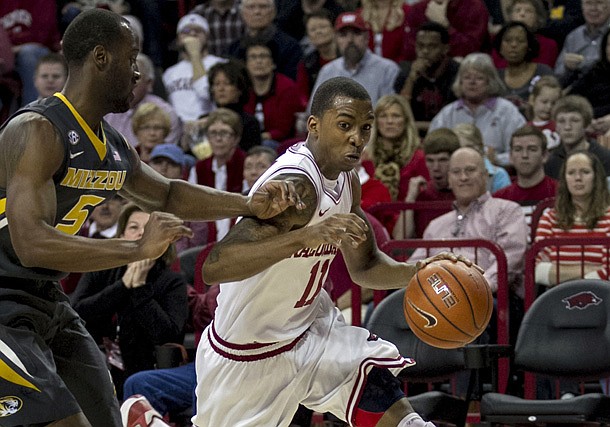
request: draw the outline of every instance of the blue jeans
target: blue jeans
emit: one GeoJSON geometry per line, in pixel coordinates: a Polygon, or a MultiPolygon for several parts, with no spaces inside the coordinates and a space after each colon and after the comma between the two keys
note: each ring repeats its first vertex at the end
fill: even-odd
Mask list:
{"type": "Polygon", "coordinates": [[[195,364],[192,362],[185,365],[173,368],[161,369],[142,371],[132,375],[125,381],[123,389],[125,398],[137,394],[145,396],[156,410],[164,415],[168,413],[178,413],[183,411],[190,407],[196,408],[196,400],[195,396],[196,378],[195,364]]]}
{"type": "Polygon", "coordinates": [[[23,44],[15,58],[15,70],[18,74],[22,83],[22,93],[21,106],[25,106],[38,98],[38,93],[34,85],[34,76],[37,64],[40,58],[51,52],[47,47],[33,43],[23,44]]]}

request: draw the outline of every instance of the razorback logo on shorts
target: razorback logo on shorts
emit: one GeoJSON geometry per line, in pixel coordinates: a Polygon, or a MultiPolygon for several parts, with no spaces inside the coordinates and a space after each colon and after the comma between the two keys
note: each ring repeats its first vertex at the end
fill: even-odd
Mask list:
{"type": "Polygon", "coordinates": [[[19,411],[22,407],[22,400],[15,396],[6,396],[4,397],[0,397],[0,417],[7,417],[14,414],[19,411]]]}
{"type": "Polygon", "coordinates": [[[586,308],[590,305],[596,305],[600,304],[603,300],[591,291],[583,291],[565,298],[561,300],[566,304],[566,308],[571,310],[575,308],[582,310],[586,308]]]}

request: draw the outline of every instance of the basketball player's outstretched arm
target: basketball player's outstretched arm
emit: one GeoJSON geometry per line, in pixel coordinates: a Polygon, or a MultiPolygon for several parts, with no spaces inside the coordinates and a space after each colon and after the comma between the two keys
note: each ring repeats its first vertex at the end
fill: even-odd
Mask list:
{"type": "Polygon", "coordinates": [[[206,221],[241,216],[256,216],[264,219],[272,217],[292,206],[302,209],[303,205],[292,183],[288,181],[270,181],[251,197],[244,196],[240,194],[218,190],[205,186],[192,184],[184,180],[169,180],[139,160],[136,151],[132,148],[132,161],[135,168],[134,172],[126,182],[121,194],[135,202],[141,207],[150,211],[158,210],[172,213],[185,220],[202,220],[206,221]]]}
{"type": "Polygon", "coordinates": [[[22,264],[26,267],[36,267],[64,271],[84,272],[111,268],[142,259],[156,258],[163,254],[170,243],[182,236],[191,235],[190,230],[183,225],[183,221],[173,215],[159,212],[152,214],[141,241],[131,241],[116,239],[93,239],[75,236],[86,217],[85,205],[87,198],[81,198],[64,218],[55,218],[57,206],[54,178],[62,164],[65,153],[63,145],[53,126],[47,119],[36,113],[23,113],[8,124],[0,136],[0,187],[6,188],[6,200],[2,200],[13,246],[22,264]],[[53,225],[58,221],[66,231],[61,231],[53,225]]]}
{"type": "Polygon", "coordinates": [[[322,244],[360,245],[366,237],[367,223],[353,213],[334,215],[316,225],[304,228],[314,214],[317,207],[317,196],[312,182],[305,175],[286,175],[277,178],[281,180],[288,180],[292,182],[306,206],[302,211],[292,207],[273,218],[266,220],[251,218],[244,218],[233,226],[225,238],[214,246],[203,266],[203,273],[207,283],[226,282],[240,280],[250,277],[289,257],[297,251],[306,247],[315,248],[322,244]]]}
{"type": "Polygon", "coordinates": [[[450,253],[442,253],[415,264],[396,261],[381,251],[378,247],[371,227],[360,205],[361,199],[361,188],[357,175],[353,172],[352,177],[353,199],[352,212],[368,224],[367,238],[361,245],[355,246],[342,244],[341,248],[348,270],[353,281],[363,287],[373,289],[396,289],[405,287],[417,270],[433,260],[442,259],[450,259],[456,262],[459,258],[455,255],[450,253]]]}

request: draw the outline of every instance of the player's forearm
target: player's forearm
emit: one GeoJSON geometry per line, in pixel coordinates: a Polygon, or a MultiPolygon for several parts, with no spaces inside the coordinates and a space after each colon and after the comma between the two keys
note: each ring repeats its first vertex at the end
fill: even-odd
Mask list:
{"type": "Polygon", "coordinates": [[[218,243],[205,261],[203,268],[203,276],[206,283],[222,283],[242,280],[257,274],[285,259],[290,257],[296,252],[306,247],[306,229],[301,229],[254,242],[244,242],[218,243]]]}
{"type": "Polygon", "coordinates": [[[350,274],[354,282],[365,288],[379,290],[398,289],[406,287],[410,279],[417,271],[415,264],[410,264],[401,262],[397,262],[385,254],[380,251],[378,261],[374,262],[367,268],[362,269],[352,272],[350,269],[350,274]]]}
{"type": "Polygon", "coordinates": [[[174,214],[183,219],[194,221],[205,221],[251,215],[251,211],[247,204],[248,198],[238,193],[234,193],[217,190],[210,187],[192,184],[182,180],[176,180],[170,182],[170,189],[167,200],[166,205],[161,209],[174,214]]]}
{"type": "Polygon", "coordinates": [[[24,242],[23,244],[14,244],[16,253],[23,266],[31,268],[42,268],[67,272],[86,272],[95,271],[118,267],[138,260],[146,258],[137,242],[120,239],[94,239],[69,235],[57,230],[52,229],[42,233],[37,233],[35,245],[28,239],[18,239],[24,242]]]}

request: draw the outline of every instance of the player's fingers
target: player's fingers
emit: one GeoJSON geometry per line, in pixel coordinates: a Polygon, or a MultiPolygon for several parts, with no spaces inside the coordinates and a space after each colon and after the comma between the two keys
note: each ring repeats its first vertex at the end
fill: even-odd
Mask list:
{"type": "Polygon", "coordinates": [[[286,187],[285,190],[287,194],[287,198],[290,202],[290,205],[294,205],[297,209],[301,210],[305,208],[305,205],[296,189],[296,187],[293,182],[289,181],[284,181],[286,187]]]}

